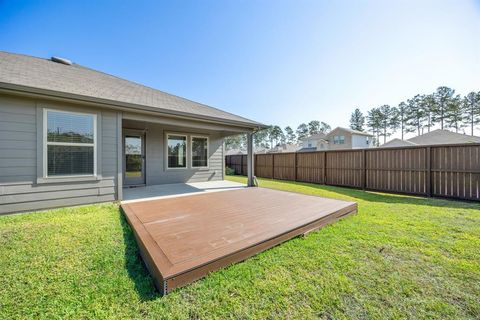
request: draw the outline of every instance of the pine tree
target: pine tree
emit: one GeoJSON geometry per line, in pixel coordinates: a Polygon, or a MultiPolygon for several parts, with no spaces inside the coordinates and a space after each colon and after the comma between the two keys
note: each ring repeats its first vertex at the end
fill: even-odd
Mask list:
{"type": "Polygon", "coordinates": [[[431,94],[427,95],[422,95],[421,98],[421,108],[423,109],[425,116],[426,123],[425,126],[429,132],[434,123],[432,117],[434,112],[436,108],[436,103],[435,96],[434,94],[431,94]]]}
{"type": "Polygon", "coordinates": [[[387,137],[391,135],[395,130],[398,125],[398,121],[396,119],[396,110],[388,105],[382,105],[379,109],[379,119],[381,128],[381,132],[380,135],[384,137],[384,143],[386,143],[386,141],[387,137]]]}
{"type": "Polygon", "coordinates": [[[331,126],[328,124],[324,122],[321,122],[320,125],[320,132],[323,133],[329,133],[327,132],[331,131],[331,126]]]}
{"type": "Polygon", "coordinates": [[[284,137],[284,134],[282,130],[279,126],[275,125],[273,126],[271,126],[268,132],[268,136],[270,140],[270,144],[271,148],[272,148],[278,145],[284,137]]]}
{"type": "Polygon", "coordinates": [[[379,109],[380,108],[374,108],[370,110],[369,110],[367,114],[367,123],[368,129],[369,127],[371,131],[374,136],[375,141],[374,143],[377,147],[379,143],[379,138],[381,127],[381,113],[379,109]]]}
{"type": "Polygon", "coordinates": [[[474,93],[476,92],[471,92],[465,96],[462,102],[464,112],[465,116],[464,122],[470,126],[471,130],[471,135],[474,136],[474,131],[475,125],[480,124],[480,92],[474,93]]]}
{"type": "Polygon", "coordinates": [[[448,101],[447,106],[445,113],[445,120],[447,127],[454,128],[457,133],[464,125],[464,110],[462,107],[462,100],[459,94],[448,101]]]}
{"type": "Polygon", "coordinates": [[[300,141],[307,137],[309,130],[308,131],[308,127],[304,122],[297,127],[296,133],[297,135],[297,140],[300,141]]]}
{"type": "Polygon", "coordinates": [[[296,136],[294,132],[290,126],[286,126],[284,130],[285,132],[286,142],[290,144],[296,143],[296,136]]]}
{"type": "Polygon", "coordinates": [[[407,121],[407,126],[411,131],[417,130],[417,135],[421,135],[421,130],[424,124],[425,120],[425,112],[423,108],[422,108],[420,95],[417,95],[411,99],[407,99],[407,108],[408,112],[407,121]]]}
{"type": "Polygon", "coordinates": [[[270,129],[265,129],[255,132],[254,137],[254,143],[255,147],[259,147],[268,148],[270,147],[267,140],[268,136],[268,130],[270,129]]]}
{"type": "Polygon", "coordinates": [[[363,131],[364,130],[365,118],[359,108],[357,108],[353,111],[355,112],[352,112],[350,120],[350,128],[354,130],[361,131],[363,131]]]}
{"type": "Polygon", "coordinates": [[[246,147],[246,136],[245,134],[241,134],[239,135],[231,136],[227,137],[224,139],[225,147],[226,150],[239,149],[245,149],[246,147]]]}
{"type": "Polygon", "coordinates": [[[309,135],[313,135],[319,133],[320,131],[320,122],[317,120],[313,120],[308,123],[308,125],[309,135]]]}
{"type": "Polygon", "coordinates": [[[447,108],[455,93],[455,90],[444,86],[438,88],[434,94],[435,98],[435,106],[432,111],[433,123],[440,122],[441,128],[443,131],[445,121],[447,108]]]}
{"type": "Polygon", "coordinates": [[[403,141],[404,137],[404,134],[411,132],[407,124],[408,118],[408,106],[405,102],[401,102],[397,108],[396,109],[396,118],[398,122],[398,125],[400,129],[401,133],[401,138],[403,141]]]}

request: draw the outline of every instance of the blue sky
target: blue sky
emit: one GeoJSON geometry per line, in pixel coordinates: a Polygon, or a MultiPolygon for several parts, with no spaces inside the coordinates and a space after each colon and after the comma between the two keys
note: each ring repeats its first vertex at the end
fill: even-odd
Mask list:
{"type": "Polygon", "coordinates": [[[300,123],[315,119],[337,126],[347,126],[351,111],[357,106],[363,111],[385,104],[394,105],[418,93],[431,93],[440,85],[450,86],[463,94],[473,90],[480,91],[480,1],[284,1],[152,1],[16,1],[0,0],[0,50],[46,57],[56,55],[68,58],[77,63],[201,102],[269,124],[295,127],[300,123]]]}

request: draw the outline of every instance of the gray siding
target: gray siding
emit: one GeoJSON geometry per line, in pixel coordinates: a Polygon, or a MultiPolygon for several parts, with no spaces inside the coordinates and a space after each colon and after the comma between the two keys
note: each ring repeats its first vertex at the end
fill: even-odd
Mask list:
{"type": "Polygon", "coordinates": [[[38,172],[38,163],[44,159],[38,159],[42,152],[37,152],[37,148],[42,148],[42,141],[37,141],[37,131],[41,130],[42,122],[37,121],[37,106],[61,109],[84,111],[92,111],[88,109],[66,104],[54,104],[36,100],[2,95],[0,99],[0,214],[14,212],[84,204],[115,200],[115,184],[117,165],[117,127],[117,113],[112,111],[94,111],[99,115],[98,150],[101,153],[99,157],[99,179],[94,181],[72,181],[60,183],[40,183],[37,179],[42,173],[38,172]]]}
{"type": "MultiPolygon", "coordinates": [[[[174,183],[195,182],[211,181],[223,179],[223,137],[217,133],[213,132],[194,130],[188,128],[172,127],[164,126],[157,124],[147,124],[145,128],[147,129],[146,134],[146,184],[149,185],[174,183]],[[165,162],[165,152],[166,148],[165,143],[165,135],[170,132],[185,133],[183,134],[192,135],[198,134],[209,137],[209,169],[194,169],[190,168],[184,169],[167,169],[165,162]]],[[[189,162],[190,156],[190,140],[187,149],[187,162],[189,162]]]]}
{"type": "MultiPolygon", "coordinates": [[[[146,185],[222,180],[224,172],[223,153],[223,137],[228,133],[224,131],[209,129],[192,129],[194,125],[187,121],[184,126],[177,126],[128,120],[121,120],[122,113],[111,110],[64,103],[51,102],[35,99],[1,94],[0,99],[0,214],[109,201],[114,201],[117,197],[117,183],[121,178],[118,173],[122,165],[122,149],[117,145],[122,133],[122,127],[146,130],[146,185]],[[91,112],[97,114],[97,179],[64,178],[61,182],[43,177],[43,108],[50,108],[68,111],[91,112]],[[209,169],[198,169],[170,170],[165,167],[165,136],[167,132],[209,136],[209,169]]],[[[190,146],[186,155],[190,159],[190,146]]]]}

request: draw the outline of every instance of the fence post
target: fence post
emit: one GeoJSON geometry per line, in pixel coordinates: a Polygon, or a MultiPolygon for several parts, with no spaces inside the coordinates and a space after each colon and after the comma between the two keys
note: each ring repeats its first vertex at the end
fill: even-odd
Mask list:
{"type": "Polygon", "coordinates": [[[365,190],[366,188],[366,182],[367,172],[366,155],[366,151],[364,148],[362,151],[362,163],[363,167],[362,176],[362,189],[365,190]]]}
{"type": "Polygon", "coordinates": [[[295,152],[294,155],[294,181],[297,181],[297,152],[295,152]]]}
{"type": "Polygon", "coordinates": [[[426,177],[426,193],[428,197],[431,197],[432,195],[432,184],[431,165],[431,148],[430,146],[426,148],[426,164],[427,168],[426,177]]]}
{"type": "Polygon", "coordinates": [[[323,164],[323,181],[324,185],[327,185],[327,174],[326,169],[327,157],[327,153],[326,151],[322,152],[324,153],[323,164]]]}

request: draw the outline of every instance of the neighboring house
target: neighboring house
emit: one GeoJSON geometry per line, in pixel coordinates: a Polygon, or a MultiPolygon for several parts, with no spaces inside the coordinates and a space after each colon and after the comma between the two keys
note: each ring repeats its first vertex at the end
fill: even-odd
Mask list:
{"type": "Polygon", "coordinates": [[[314,151],[324,149],[325,147],[328,142],[326,139],[326,134],[324,133],[318,133],[307,137],[306,138],[302,140],[302,148],[299,150],[306,151],[314,151]]]}
{"type": "Polygon", "coordinates": [[[299,149],[298,145],[294,144],[280,144],[275,147],[270,149],[268,149],[266,153],[278,153],[295,152],[299,149]]]}
{"type": "Polygon", "coordinates": [[[233,155],[239,155],[246,154],[246,151],[239,149],[229,149],[231,150],[226,150],[225,153],[226,156],[233,155]]]}
{"type": "Polygon", "coordinates": [[[402,147],[411,146],[415,146],[416,144],[407,140],[402,140],[398,138],[395,138],[381,145],[380,147],[402,147]]]}
{"type": "Polygon", "coordinates": [[[266,127],[257,122],[214,108],[78,65],[62,59],[50,60],[10,53],[0,52],[0,213],[14,212],[122,199],[123,186],[132,186],[222,180],[224,175],[223,137],[247,132],[251,143],[251,132],[266,127]]]}
{"type": "Polygon", "coordinates": [[[310,136],[306,138],[302,141],[302,148],[298,151],[300,152],[330,150],[345,149],[368,148],[373,147],[373,135],[363,132],[341,127],[338,127],[326,134],[321,133],[310,136]]]}
{"type": "Polygon", "coordinates": [[[374,147],[373,142],[373,135],[368,133],[347,128],[337,127],[328,133],[327,137],[329,145],[328,150],[346,149],[350,149],[367,148],[374,147]]]}
{"type": "Polygon", "coordinates": [[[391,147],[414,146],[428,145],[447,144],[457,144],[476,143],[480,143],[480,137],[462,134],[457,133],[446,130],[437,129],[427,133],[406,140],[396,139],[391,140],[380,147],[391,147]]]}

